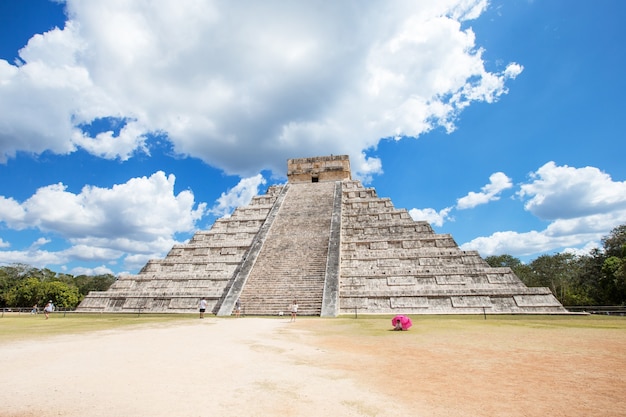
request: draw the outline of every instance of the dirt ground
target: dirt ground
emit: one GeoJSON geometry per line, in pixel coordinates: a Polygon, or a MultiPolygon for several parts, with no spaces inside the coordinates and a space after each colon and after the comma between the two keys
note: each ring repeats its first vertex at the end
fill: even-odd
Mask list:
{"type": "Polygon", "coordinates": [[[291,324],[288,318],[258,318],[220,319],[212,317],[199,320],[45,338],[39,341],[0,342],[0,416],[4,417],[197,416],[311,416],[447,416],[626,417],[626,332],[617,330],[504,325],[499,328],[462,325],[423,330],[418,324],[406,332],[393,332],[388,328],[357,333],[348,330],[350,321],[331,322],[321,319],[300,319],[291,324]]]}

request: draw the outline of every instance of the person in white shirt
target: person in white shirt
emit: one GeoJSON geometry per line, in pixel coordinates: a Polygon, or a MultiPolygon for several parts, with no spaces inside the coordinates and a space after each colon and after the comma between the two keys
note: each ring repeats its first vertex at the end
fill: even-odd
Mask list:
{"type": "Polygon", "coordinates": [[[207,302],[205,298],[202,298],[199,305],[199,311],[201,320],[203,318],[207,307],[207,302]]]}
{"type": "Polygon", "coordinates": [[[291,306],[291,322],[295,321],[297,316],[298,308],[297,300],[294,300],[291,306]]]}
{"type": "Polygon", "coordinates": [[[46,305],[44,308],[45,319],[47,319],[49,318],[49,314],[54,311],[54,305],[52,302],[52,300],[50,300],[46,305]]]}

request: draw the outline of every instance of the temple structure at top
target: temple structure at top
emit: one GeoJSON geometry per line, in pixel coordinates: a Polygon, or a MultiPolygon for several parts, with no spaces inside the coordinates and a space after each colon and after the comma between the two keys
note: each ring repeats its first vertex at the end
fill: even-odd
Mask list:
{"type": "Polygon", "coordinates": [[[238,299],[246,315],[276,315],[288,310],[293,300],[298,300],[299,314],[329,317],[357,312],[363,314],[550,314],[568,313],[546,287],[526,287],[509,267],[491,267],[474,251],[463,251],[449,234],[436,234],[426,221],[413,221],[406,209],[396,209],[389,198],[379,198],[373,188],[365,188],[359,180],[352,180],[348,155],[292,159],[287,162],[288,180],[286,184],[270,186],[265,195],[255,196],[247,206],[237,208],[230,217],[218,219],[209,230],[199,231],[186,243],[174,246],[164,259],[150,260],[137,275],[120,277],[107,291],[90,293],[77,309],[84,312],[161,312],[184,313],[197,311],[199,300],[205,298],[214,314],[230,316],[238,299]]]}

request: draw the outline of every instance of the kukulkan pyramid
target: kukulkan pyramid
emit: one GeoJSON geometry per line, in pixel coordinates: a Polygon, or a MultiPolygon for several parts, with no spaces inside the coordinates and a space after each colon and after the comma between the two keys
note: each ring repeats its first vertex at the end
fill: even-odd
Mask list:
{"type": "Polygon", "coordinates": [[[395,209],[389,198],[379,198],[373,188],[365,188],[360,181],[352,180],[348,156],[326,156],[288,160],[288,183],[269,187],[265,195],[255,196],[247,206],[237,208],[230,217],[218,219],[210,230],[198,231],[188,243],[174,246],[164,259],[150,260],[137,275],[120,277],[107,291],[90,293],[77,308],[83,312],[161,312],[184,313],[197,311],[199,300],[204,297],[209,303],[209,310],[220,316],[230,316],[238,299],[246,315],[276,315],[288,310],[292,301],[297,299],[300,315],[332,317],[343,314],[548,314],[568,313],[547,288],[526,287],[510,268],[490,267],[476,251],[462,251],[449,234],[436,234],[426,221],[413,221],[406,209],[395,209]]]}

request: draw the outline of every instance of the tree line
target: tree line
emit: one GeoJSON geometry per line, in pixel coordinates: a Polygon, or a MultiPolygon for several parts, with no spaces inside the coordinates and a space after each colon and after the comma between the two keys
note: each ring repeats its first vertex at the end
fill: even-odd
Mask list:
{"type": "Polygon", "coordinates": [[[579,256],[569,253],[560,253],[552,255],[542,255],[526,265],[511,255],[490,256],[484,259],[492,266],[497,267],[506,266],[511,268],[514,272],[527,286],[532,287],[540,286],[549,288],[559,301],[566,306],[626,306],[626,224],[615,228],[606,236],[602,240],[602,248],[596,248],[586,255],[579,256]]]}
{"type": "Polygon", "coordinates": [[[90,291],[106,291],[116,279],[113,275],[107,274],[91,276],[83,275],[74,276],[69,274],[57,273],[46,268],[40,269],[24,264],[14,264],[6,266],[0,266],[0,308],[32,307],[36,305],[42,308],[51,299],[57,308],[68,309],[75,309],[90,291]]]}

